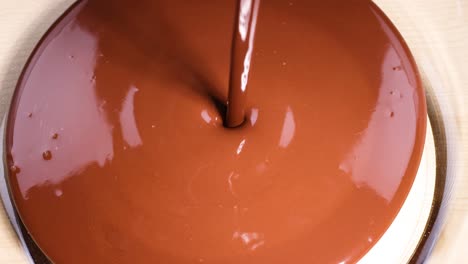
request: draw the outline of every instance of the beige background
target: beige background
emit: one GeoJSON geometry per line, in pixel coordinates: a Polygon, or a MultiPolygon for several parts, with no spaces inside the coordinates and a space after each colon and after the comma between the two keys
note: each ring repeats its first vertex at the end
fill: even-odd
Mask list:
{"type": "MultiPolygon", "coordinates": [[[[436,245],[435,250],[428,263],[468,263],[468,174],[465,159],[468,155],[468,116],[466,108],[468,92],[468,0],[374,0],[395,23],[407,41],[415,56],[424,78],[427,88],[439,103],[441,110],[439,114],[445,121],[448,140],[448,175],[455,178],[454,184],[450,191],[450,201],[444,229],[440,240],[436,245]]],[[[74,0],[0,0],[0,112],[2,116],[8,106],[11,94],[22,68],[34,46],[47,29],[74,0]]],[[[0,207],[0,263],[27,263],[26,257],[4,211],[0,207]]]]}

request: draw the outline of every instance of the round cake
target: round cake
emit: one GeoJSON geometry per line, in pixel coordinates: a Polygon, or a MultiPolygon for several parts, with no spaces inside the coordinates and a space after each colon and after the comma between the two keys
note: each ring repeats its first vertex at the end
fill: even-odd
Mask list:
{"type": "Polygon", "coordinates": [[[53,263],[305,263],[345,263],[358,261],[379,240],[399,211],[413,183],[422,153],[426,128],[426,109],[424,93],[415,63],[403,39],[389,20],[371,1],[307,1],[263,1],[260,6],[249,80],[246,121],[240,128],[223,127],[228,90],[231,40],[236,1],[116,0],[111,2],[99,1],[82,1],[72,6],[48,32],[34,51],[18,84],[7,121],[6,144],[10,191],[19,214],[31,237],[53,263]]]}

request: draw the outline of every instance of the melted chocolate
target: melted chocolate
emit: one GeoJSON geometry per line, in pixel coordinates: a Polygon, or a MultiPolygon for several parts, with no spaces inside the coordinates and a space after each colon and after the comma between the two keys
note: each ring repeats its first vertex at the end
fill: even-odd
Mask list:
{"type": "Polygon", "coordinates": [[[225,129],[217,102],[227,102],[229,82],[230,53],[235,1],[115,0],[111,5],[103,1],[83,1],[66,14],[48,33],[35,51],[18,85],[7,124],[7,145],[10,189],[19,213],[32,237],[54,263],[333,263],[357,261],[376,243],[396,216],[411,186],[419,164],[425,135],[426,115],[424,96],[415,64],[403,40],[382,12],[369,1],[348,0],[316,1],[264,1],[260,7],[249,77],[249,97],[245,100],[246,124],[236,129],[225,129]]]}
{"type": "Polygon", "coordinates": [[[242,124],[245,120],[246,93],[253,49],[254,40],[260,0],[237,0],[238,3],[236,12],[233,36],[231,52],[231,58],[230,77],[228,98],[226,123],[228,127],[236,127],[242,124]]]}

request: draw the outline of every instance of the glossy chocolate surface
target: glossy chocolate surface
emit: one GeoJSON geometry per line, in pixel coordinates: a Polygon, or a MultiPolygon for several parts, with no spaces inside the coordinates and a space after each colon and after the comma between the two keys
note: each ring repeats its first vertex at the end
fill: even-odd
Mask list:
{"type": "Polygon", "coordinates": [[[396,216],[411,186],[418,167],[424,141],[426,118],[424,95],[415,64],[404,42],[386,17],[369,1],[348,0],[316,1],[263,1],[260,6],[246,104],[246,121],[240,128],[230,129],[223,127],[223,103],[227,102],[232,34],[236,1],[116,0],[111,3],[103,1],[84,1],[77,5],[49,32],[32,57],[18,86],[8,121],[7,142],[10,188],[20,216],[37,244],[56,263],[345,263],[357,261],[374,245],[396,216]]]}

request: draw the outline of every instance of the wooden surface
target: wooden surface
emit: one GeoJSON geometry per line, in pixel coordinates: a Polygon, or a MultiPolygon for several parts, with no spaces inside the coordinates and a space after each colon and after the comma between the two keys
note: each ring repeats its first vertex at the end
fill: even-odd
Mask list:
{"type": "MultiPolygon", "coordinates": [[[[468,263],[468,251],[465,246],[468,242],[468,167],[465,160],[468,155],[468,115],[467,111],[468,87],[468,0],[374,0],[394,22],[407,41],[418,63],[431,99],[437,101],[440,110],[436,115],[444,121],[447,140],[447,174],[452,180],[447,197],[449,202],[443,208],[447,213],[442,234],[439,241],[435,245],[435,249],[427,263],[468,263]]],[[[0,116],[5,113],[19,74],[34,46],[47,29],[74,0],[0,0],[0,116]]],[[[27,263],[27,259],[4,211],[0,207],[0,263],[27,263]]],[[[426,197],[426,203],[430,202],[431,197],[426,197]]]]}

